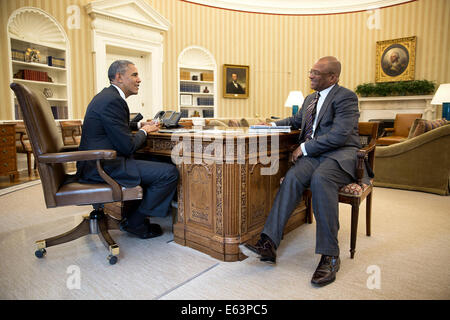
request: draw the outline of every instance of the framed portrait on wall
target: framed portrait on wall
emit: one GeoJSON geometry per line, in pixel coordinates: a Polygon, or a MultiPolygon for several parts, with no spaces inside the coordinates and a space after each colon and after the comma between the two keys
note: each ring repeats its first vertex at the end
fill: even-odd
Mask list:
{"type": "Polygon", "coordinates": [[[380,82],[403,81],[414,80],[415,62],[416,36],[403,38],[381,41],[377,41],[376,46],[376,77],[375,82],[380,82]]]}
{"type": "Polygon", "coordinates": [[[248,98],[249,94],[249,66],[237,65],[233,65],[225,64],[223,67],[223,94],[224,98],[248,98]]]}

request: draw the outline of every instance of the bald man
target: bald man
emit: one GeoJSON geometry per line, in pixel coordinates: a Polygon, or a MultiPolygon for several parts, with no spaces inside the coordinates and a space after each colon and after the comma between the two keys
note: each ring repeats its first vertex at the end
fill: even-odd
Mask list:
{"type": "Polygon", "coordinates": [[[360,147],[358,131],[359,112],[357,96],[351,91],[338,85],[341,68],[340,62],[334,57],[323,57],[317,61],[309,72],[311,87],[315,92],[305,98],[302,108],[296,115],[276,122],[276,125],[288,125],[295,129],[302,129],[298,139],[299,146],[293,153],[293,160],[294,164],[288,171],[281,184],[259,240],[256,245],[244,244],[240,246],[242,252],[249,256],[257,256],[262,261],[276,263],[276,250],[279,246],[282,238],[284,228],[289,218],[301,199],[305,189],[309,187],[312,193],[313,208],[316,221],[316,253],[322,255],[318,266],[311,280],[312,284],[316,286],[323,286],[334,281],[340,265],[338,240],[337,238],[339,226],[338,215],[338,192],[339,188],[356,180],[355,169],[357,158],[357,151],[360,147]]]}

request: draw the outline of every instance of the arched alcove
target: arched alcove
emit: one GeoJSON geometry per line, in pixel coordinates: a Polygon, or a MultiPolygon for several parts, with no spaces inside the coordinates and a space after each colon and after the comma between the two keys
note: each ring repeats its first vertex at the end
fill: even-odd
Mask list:
{"type": "Polygon", "coordinates": [[[189,46],[180,53],[178,60],[178,77],[179,89],[178,87],[179,96],[178,103],[180,112],[181,110],[185,117],[191,117],[195,111],[199,112],[200,116],[207,117],[218,117],[217,80],[217,64],[212,54],[205,48],[198,46],[189,46]]]}
{"type": "MultiPolygon", "coordinates": [[[[41,9],[32,7],[23,7],[13,12],[8,19],[7,29],[9,50],[10,82],[18,82],[23,83],[45,94],[52,108],[55,119],[65,119],[72,118],[70,74],[70,47],[67,35],[56,19],[41,9]],[[28,50],[35,50],[36,55],[26,55],[28,50]]],[[[14,96],[11,92],[11,102],[13,119],[21,119],[21,114],[16,104],[14,96]]]]}

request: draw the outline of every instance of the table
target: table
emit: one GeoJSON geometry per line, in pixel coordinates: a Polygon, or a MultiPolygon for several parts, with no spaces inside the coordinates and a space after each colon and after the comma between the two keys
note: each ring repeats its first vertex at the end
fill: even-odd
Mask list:
{"type": "MultiPolygon", "coordinates": [[[[147,145],[137,152],[142,155],[149,154],[163,156],[169,156],[179,169],[180,177],[178,188],[178,209],[173,228],[175,242],[206,253],[215,258],[224,261],[236,261],[246,258],[240,252],[238,247],[240,243],[249,241],[255,243],[258,239],[279,187],[280,178],[284,176],[289,166],[288,159],[289,153],[297,142],[298,131],[278,134],[249,134],[247,129],[221,130],[210,128],[210,130],[180,133],[153,133],[148,135],[147,145]],[[272,174],[267,174],[271,167],[273,170],[272,174]]],[[[289,232],[305,222],[305,205],[303,200],[293,213],[286,226],[285,233],[289,232]]]]}

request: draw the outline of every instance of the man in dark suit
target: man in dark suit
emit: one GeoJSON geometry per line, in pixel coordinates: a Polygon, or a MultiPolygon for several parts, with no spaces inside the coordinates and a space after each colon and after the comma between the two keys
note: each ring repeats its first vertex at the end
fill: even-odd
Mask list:
{"type": "MultiPolygon", "coordinates": [[[[127,187],[142,186],[144,190],[144,197],[135,208],[121,223],[121,228],[142,238],[149,238],[161,235],[162,231],[160,226],[149,222],[148,216],[166,216],[175,193],[178,179],[178,172],[175,166],[167,163],[133,159],[134,152],[143,146],[146,141],[147,134],[158,130],[158,125],[153,123],[130,123],[130,112],[125,99],[129,96],[137,94],[139,89],[140,80],[136,66],[132,62],[125,60],[119,60],[112,63],[108,71],[108,75],[111,86],[104,89],[93,98],[87,108],[83,124],[83,130],[79,150],[112,149],[117,151],[117,158],[113,160],[105,160],[103,164],[104,170],[121,185],[127,187]],[[134,135],[131,129],[139,129],[134,135]]],[[[104,182],[98,173],[95,161],[79,161],[77,165],[77,172],[80,182],[89,183],[104,182]]]]}
{"type": "Polygon", "coordinates": [[[245,91],[239,83],[237,82],[238,76],[235,72],[231,76],[231,81],[227,83],[227,88],[226,93],[237,94],[245,94],[245,91]]]}
{"type": "Polygon", "coordinates": [[[359,112],[357,96],[351,91],[338,85],[341,68],[340,62],[335,57],[323,57],[316,62],[309,73],[312,89],[317,91],[306,97],[301,110],[294,116],[283,120],[277,121],[275,125],[289,125],[295,129],[301,129],[298,148],[293,152],[293,160],[294,164],[288,171],[281,184],[266,222],[259,241],[254,245],[246,244],[239,246],[245,255],[256,255],[263,261],[276,263],[276,249],[280,244],[285,226],[290,216],[302,197],[304,190],[309,187],[312,193],[313,207],[316,223],[316,253],[323,255],[311,281],[313,285],[321,286],[333,282],[340,267],[339,250],[337,235],[339,227],[338,212],[338,192],[339,188],[355,180],[355,167],[357,159],[357,151],[360,147],[358,131],[359,112]]]}

